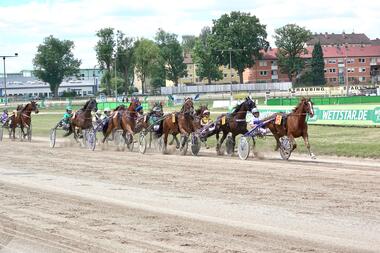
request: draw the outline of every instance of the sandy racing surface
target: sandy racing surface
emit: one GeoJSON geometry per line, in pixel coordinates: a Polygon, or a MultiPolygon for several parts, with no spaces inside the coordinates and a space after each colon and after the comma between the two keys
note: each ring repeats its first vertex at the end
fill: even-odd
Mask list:
{"type": "Polygon", "coordinates": [[[282,161],[277,154],[264,155],[264,159],[243,161],[237,157],[217,156],[213,153],[201,150],[199,157],[160,154],[149,151],[144,155],[134,152],[116,152],[113,147],[91,151],[79,147],[68,142],[57,144],[57,148],[49,149],[47,140],[36,139],[31,143],[6,140],[0,143],[0,253],[19,252],[236,252],[380,252],[380,162],[375,160],[318,157],[314,162],[304,155],[293,155],[290,161],[282,161]]]}

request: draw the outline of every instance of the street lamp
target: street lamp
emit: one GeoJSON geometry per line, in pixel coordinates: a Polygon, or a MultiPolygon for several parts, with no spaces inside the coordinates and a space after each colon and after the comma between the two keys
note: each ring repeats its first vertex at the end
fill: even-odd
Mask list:
{"type": "Polygon", "coordinates": [[[229,49],[219,50],[216,51],[222,51],[220,52],[224,53],[224,51],[228,51],[229,52],[229,56],[230,64],[229,62],[230,74],[230,109],[232,105],[232,82],[233,84],[232,77],[232,52],[244,51],[245,49],[246,48],[241,49],[237,49],[227,48],[229,49]]]}
{"type": "Polygon", "coordinates": [[[4,72],[3,70],[4,78],[4,93],[5,103],[5,107],[7,107],[7,93],[6,88],[7,90],[6,83],[6,74],[5,59],[8,58],[13,57],[17,57],[18,55],[18,53],[13,54],[15,55],[8,55],[0,56],[0,57],[4,58],[3,59],[4,72]]]}

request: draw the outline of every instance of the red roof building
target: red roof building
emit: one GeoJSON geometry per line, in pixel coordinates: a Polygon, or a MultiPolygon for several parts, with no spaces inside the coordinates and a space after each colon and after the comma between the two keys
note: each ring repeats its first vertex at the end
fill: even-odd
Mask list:
{"type": "MultiPolygon", "coordinates": [[[[333,85],[345,84],[345,78],[348,77],[348,82],[353,84],[364,83],[376,83],[380,82],[380,45],[369,45],[365,46],[355,46],[341,47],[337,46],[333,47],[324,47],[322,48],[325,61],[325,75],[326,83],[333,85]]],[[[270,49],[266,52],[263,52],[263,56],[262,60],[257,60],[254,66],[248,69],[244,72],[244,83],[270,82],[280,82],[289,81],[289,80],[286,74],[282,74],[277,65],[277,57],[276,55],[277,49],[270,49]]],[[[308,54],[300,56],[306,59],[311,59],[313,47],[307,47],[308,54]]]]}

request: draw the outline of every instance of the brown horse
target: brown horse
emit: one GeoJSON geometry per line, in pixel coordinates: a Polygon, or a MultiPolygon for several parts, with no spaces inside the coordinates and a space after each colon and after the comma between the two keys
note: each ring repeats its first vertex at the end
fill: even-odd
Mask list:
{"type": "Polygon", "coordinates": [[[31,102],[25,105],[24,107],[20,106],[17,107],[17,113],[11,116],[10,119],[11,124],[10,122],[11,136],[13,133],[13,139],[15,139],[15,130],[17,126],[20,126],[24,139],[28,134],[31,128],[31,113],[33,110],[36,114],[40,111],[38,109],[38,105],[35,101],[31,101],[31,102]],[[24,128],[27,128],[27,133],[24,132],[24,128]]]}
{"type": "Polygon", "coordinates": [[[87,101],[83,107],[76,112],[74,114],[70,121],[70,127],[68,132],[64,135],[65,137],[70,135],[70,134],[74,133],[74,137],[76,141],[82,132],[82,130],[92,129],[93,128],[91,112],[93,111],[96,112],[97,110],[97,103],[95,99],[91,98],[91,99],[87,101]]]}
{"type": "Polygon", "coordinates": [[[222,145],[228,134],[228,133],[232,133],[232,146],[231,148],[233,153],[235,144],[235,140],[236,136],[240,134],[244,134],[249,131],[247,129],[246,115],[248,111],[252,111],[252,109],[256,108],[256,104],[250,97],[246,97],[244,102],[236,106],[231,114],[223,114],[219,116],[216,120],[216,127],[212,134],[216,134],[217,143],[216,150],[219,155],[220,153],[220,149],[222,145]],[[224,132],[220,141],[219,140],[219,132],[224,132]]]}
{"type": "Polygon", "coordinates": [[[302,136],[304,140],[305,146],[307,147],[309,154],[312,159],[315,159],[315,155],[311,152],[310,145],[308,138],[308,126],[306,120],[306,116],[309,114],[313,118],[314,114],[313,104],[311,100],[307,98],[302,98],[298,105],[294,108],[292,112],[286,115],[282,113],[277,113],[269,117],[275,117],[279,114],[283,119],[283,124],[276,124],[272,121],[265,126],[269,128],[276,140],[276,146],[275,150],[278,150],[280,146],[280,138],[284,136],[288,137],[293,146],[292,151],[297,147],[297,145],[294,139],[302,136]]]}
{"type": "MultiPolygon", "coordinates": [[[[194,107],[192,99],[187,98],[184,102],[180,112],[175,112],[167,115],[163,121],[162,129],[163,133],[163,153],[166,153],[167,144],[168,140],[168,134],[172,134],[176,141],[176,135],[181,133],[182,140],[179,146],[181,152],[183,155],[184,148],[189,136],[189,134],[195,131],[196,127],[194,124],[194,107]]],[[[178,141],[177,146],[178,148],[178,141]]]]}
{"type": "Polygon", "coordinates": [[[137,99],[132,99],[132,100],[128,108],[123,105],[117,107],[111,115],[107,126],[103,129],[103,133],[104,137],[101,143],[104,143],[109,135],[116,129],[122,129],[123,133],[122,135],[126,144],[130,145],[133,141],[133,136],[136,125],[137,118],[143,113],[141,102],[137,99]]]}

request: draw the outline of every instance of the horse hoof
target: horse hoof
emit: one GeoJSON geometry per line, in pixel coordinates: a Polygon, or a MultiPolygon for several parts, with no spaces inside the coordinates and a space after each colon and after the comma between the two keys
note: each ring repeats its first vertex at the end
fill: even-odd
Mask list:
{"type": "Polygon", "coordinates": [[[317,157],[313,154],[311,154],[311,159],[315,160],[316,158],[317,157]]]}

